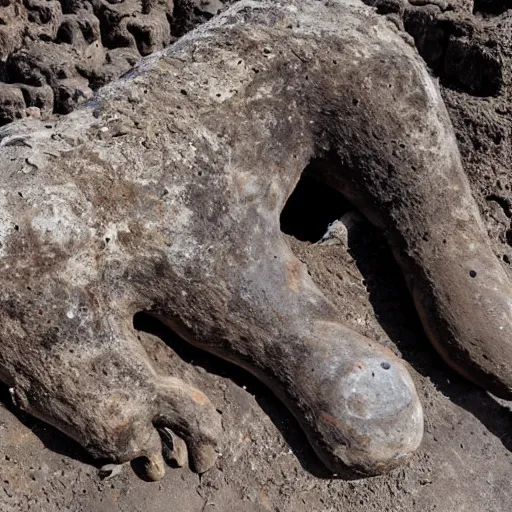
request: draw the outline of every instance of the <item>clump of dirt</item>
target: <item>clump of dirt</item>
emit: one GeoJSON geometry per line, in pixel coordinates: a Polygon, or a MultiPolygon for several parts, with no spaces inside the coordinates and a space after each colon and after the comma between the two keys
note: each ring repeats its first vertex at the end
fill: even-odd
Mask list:
{"type": "MultiPolygon", "coordinates": [[[[50,427],[20,413],[11,406],[8,390],[2,389],[4,407],[0,407],[0,509],[4,512],[34,511],[111,512],[115,511],[244,512],[357,512],[366,511],[413,512],[507,512],[512,510],[510,483],[512,476],[512,405],[494,398],[455,374],[441,360],[425,338],[400,273],[381,235],[351,211],[351,206],[334,194],[326,198],[322,188],[311,183],[306,173],[283,217],[283,229],[295,253],[307,266],[313,278],[338,307],[347,325],[391,348],[408,362],[425,410],[426,428],[423,445],[408,467],[382,477],[350,481],[330,478],[311,450],[298,425],[268,390],[243,371],[190,347],[165,328],[139,315],[135,319],[142,343],[161,371],[178,376],[207,392],[222,414],[225,436],[223,453],[216,467],[200,477],[186,468],[169,470],[163,481],[151,484],[141,482],[129,470],[112,480],[101,480],[87,455],[81,448],[50,427]],[[319,241],[329,222],[348,212],[327,238],[319,241]]],[[[512,275],[512,13],[509,2],[424,0],[367,0],[412,36],[423,56],[440,78],[443,95],[453,123],[466,170],[497,256],[512,275]]],[[[46,81],[5,85],[0,94],[4,122],[17,117],[17,105],[31,108],[31,94],[55,95],[55,83],[69,78],[47,78],[42,69],[60,69],[42,64],[32,72],[46,81]]],[[[118,29],[132,46],[110,48],[102,41],[100,20],[99,39],[103,53],[130,51],[137,60],[149,47],[144,44],[164,44],[164,40],[118,29]]],[[[196,11],[186,10],[192,16],[179,24],[165,15],[173,38],[173,25],[184,31],[194,24],[196,11]]],[[[50,20],[35,31],[34,48],[39,46],[54,25],[50,20]]],[[[52,2],[38,0],[40,19],[51,20],[52,2]]],[[[72,43],[55,43],[51,35],[47,48],[64,47],[72,53],[72,43]]],[[[27,48],[23,43],[5,59],[27,48]]],[[[164,3],[155,3],[156,12],[164,12],[164,3]]],[[[0,0],[0,5],[12,8],[8,0],[0,0]]],[[[31,64],[19,68],[31,73],[31,64]]],[[[103,76],[93,87],[110,78],[103,76]]],[[[13,17],[9,26],[17,27],[13,17]]]]}

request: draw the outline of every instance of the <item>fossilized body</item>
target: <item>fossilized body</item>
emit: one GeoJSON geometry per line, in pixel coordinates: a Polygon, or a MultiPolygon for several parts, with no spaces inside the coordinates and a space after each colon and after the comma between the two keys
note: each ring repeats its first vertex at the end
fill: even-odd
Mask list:
{"type": "Polygon", "coordinates": [[[2,259],[0,379],[10,385],[16,404],[79,440],[92,454],[119,462],[145,456],[147,476],[156,480],[164,473],[160,438],[155,427],[168,427],[186,441],[192,462],[199,472],[212,466],[221,429],[219,416],[205,395],[175,378],[156,374],[135,335],[131,320],[137,311],[148,311],[162,319],[189,342],[247,368],[270,386],[296,416],[318,454],[335,473],[349,467],[369,475],[386,471],[405,461],[421,442],[424,420],[413,383],[403,364],[392,353],[340,324],[336,310],[311,281],[304,266],[295,258],[279,232],[279,214],[307,164],[313,161],[315,175],[340,191],[385,234],[402,269],[427,334],[448,363],[465,376],[502,397],[512,396],[511,304],[506,275],[493,254],[462,168],[450,122],[436,87],[416,52],[384,21],[356,1],[241,2],[216,21],[185,37],[166,51],[149,57],[131,74],[102,90],[88,106],[48,126],[32,120],[4,128],[1,133],[0,255],[2,259]]]}

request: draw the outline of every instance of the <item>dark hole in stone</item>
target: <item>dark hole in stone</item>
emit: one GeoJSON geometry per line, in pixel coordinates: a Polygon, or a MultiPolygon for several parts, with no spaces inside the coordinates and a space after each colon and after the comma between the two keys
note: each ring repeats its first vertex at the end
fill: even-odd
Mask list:
{"type": "MultiPolygon", "coordinates": [[[[98,17],[100,21],[100,27],[101,41],[103,46],[108,49],[112,49],[133,46],[133,38],[128,34],[124,32],[122,33],[118,30],[114,30],[115,24],[114,19],[110,19],[111,15],[107,9],[102,11],[98,11],[98,17]]],[[[133,36],[132,32],[131,36],[133,36]]]]}
{"type": "Polygon", "coordinates": [[[295,189],[288,199],[280,217],[281,231],[302,241],[308,241],[314,243],[320,240],[326,232],[329,224],[338,219],[347,211],[351,209],[349,204],[340,193],[308,174],[310,165],[304,171],[295,189]]]}
{"type": "Polygon", "coordinates": [[[512,8],[512,2],[509,0],[475,0],[474,2],[473,13],[501,14],[507,10],[512,8]]]}
{"type": "Polygon", "coordinates": [[[85,40],[88,44],[92,44],[97,39],[94,30],[93,26],[87,21],[85,21],[79,20],[79,26],[83,36],[85,40]]]}
{"type": "Polygon", "coordinates": [[[512,229],[508,229],[505,234],[505,237],[508,245],[512,247],[512,229]]]}
{"type": "Polygon", "coordinates": [[[477,276],[477,272],[473,270],[470,270],[469,274],[471,278],[475,278],[477,276]]]}
{"type": "Polygon", "coordinates": [[[133,36],[139,53],[143,56],[149,55],[153,50],[152,39],[150,30],[140,27],[136,25],[128,25],[127,29],[133,36]]]}
{"type": "Polygon", "coordinates": [[[389,370],[390,368],[390,364],[386,362],[382,362],[384,363],[381,363],[381,367],[385,370],[389,370]]]}
{"type": "Polygon", "coordinates": [[[64,43],[68,44],[72,44],[73,40],[73,34],[72,29],[68,23],[62,23],[58,31],[55,42],[59,44],[64,43]]]}

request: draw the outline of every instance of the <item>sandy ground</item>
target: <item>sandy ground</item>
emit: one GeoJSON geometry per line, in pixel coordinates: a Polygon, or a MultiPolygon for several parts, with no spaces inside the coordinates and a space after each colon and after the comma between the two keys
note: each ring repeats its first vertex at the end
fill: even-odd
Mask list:
{"type": "MultiPolygon", "coordinates": [[[[100,480],[93,462],[80,447],[50,427],[13,410],[7,388],[0,388],[0,511],[82,512],[229,512],[233,511],[326,512],[398,511],[417,512],[509,512],[512,508],[512,404],[496,399],[457,376],[439,358],[425,338],[399,272],[381,236],[363,220],[350,230],[347,238],[332,239],[330,244],[315,244],[288,236],[290,244],[328,296],[337,304],[348,325],[392,348],[409,363],[426,413],[425,435],[422,447],[408,466],[383,477],[346,481],[329,478],[294,420],[272,394],[245,372],[186,345],[172,333],[140,316],[135,321],[141,340],[162,372],[175,374],[205,391],[222,413],[225,436],[222,456],[215,468],[200,477],[187,468],[171,469],[160,483],[143,483],[129,468],[112,480],[100,480]]],[[[459,141],[464,163],[498,257],[511,273],[512,249],[512,96],[511,57],[512,12],[481,21],[500,47],[504,64],[504,82],[499,97],[478,97],[443,86],[443,92],[459,141]]],[[[324,231],[327,222],[351,209],[341,198],[328,196],[309,183],[301,197],[299,188],[292,223],[286,230],[304,238],[304,225],[309,223],[316,233],[324,231]]]]}

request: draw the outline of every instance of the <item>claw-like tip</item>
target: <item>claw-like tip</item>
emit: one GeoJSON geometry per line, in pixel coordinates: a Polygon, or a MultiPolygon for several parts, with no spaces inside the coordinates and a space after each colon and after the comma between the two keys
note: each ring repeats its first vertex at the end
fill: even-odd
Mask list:
{"type": "Polygon", "coordinates": [[[147,454],[144,458],[144,470],[146,478],[151,481],[157,481],[163,478],[165,474],[165,464],[161,452],[153,452],[155,453],[147,454]]]}
{"type": "Polygon", "coordinates": [[[162,439],[164,461],[173,468],[173,466],[182,467],[186,464],[188,456],[187,448],[185,442],[177,436],[167,427],[163,427],[158,429],[160,435],[162,439]]]}
{"type": "Polygon", "coordinates": [[[210,445],[202,445],[191,450],[191,456],[193,468],[199,475],[207,471],[213,467],[217,459],[218,455],[214,447],[210,445]]]}
{"type": "Polygon", "coordinates": [[[121,473],[125,464],[107,464],[98,469],[98,473],[101,479],[107,481],[114,478],[121,473]]]}

